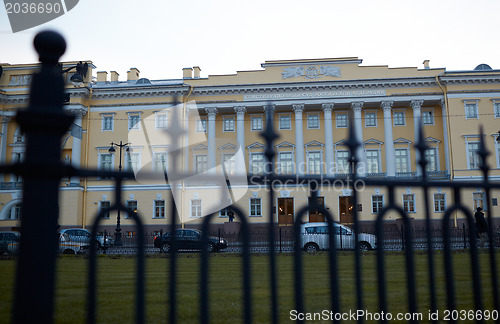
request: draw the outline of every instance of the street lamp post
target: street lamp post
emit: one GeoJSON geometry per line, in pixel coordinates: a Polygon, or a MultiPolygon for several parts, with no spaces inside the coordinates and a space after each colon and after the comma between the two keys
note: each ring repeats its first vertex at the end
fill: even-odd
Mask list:
{"type": "MultiPolygon", "coordinates": [[[[121,140],[119,144],[112,142],[110,147],[108,151],[109,153],[113,153],[116,151],[114,147],[119,147],[119,166],[118,168],[121,173],[122,165],[122,151],[125,146],[128,153],[131,149],[128,147],[130,143],[127,143],[123,144],[121,140]]],[[[120,220],[120,211],[118,208],[117,215],[117,225],[115,231],[115,241],[114,246],[122,246],[120,220]]]]}

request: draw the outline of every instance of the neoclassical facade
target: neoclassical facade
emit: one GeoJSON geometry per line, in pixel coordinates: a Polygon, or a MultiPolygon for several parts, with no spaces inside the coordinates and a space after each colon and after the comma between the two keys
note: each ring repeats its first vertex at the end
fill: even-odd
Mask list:
{"type": "MultiPolygon", "coordinates": [[[[356,174],[362,179],[417,179],[423,174],[418,162],[419,152],[413,148],[421,128],[428,149],[425,153],[427,175],[438,183],[453,181],[480,181],[478,151],[481,125],[486,145],[489,151],[490,181],[500,181],[500,123],[500,71],[483,64],[473,70],[459,71],[430,68],[427,60],[422,68],[390,68],[386,66],[362,66],[362,59],[353,58],[270,61],[263,63],[261,70],[202,77],[200,67],[184,68],[182,79],[154,80],[139,77],[139,69],[131,68],[125,81],[120,81],[116,71],[90,73],[82,87],[75,87],[68,82],[67,91],[70,96],[65,108],[76,115],[72,129],[63,139],[62,159],[77,167],[101,169],[122,169],[136,172],[136,180],[125,182],[123,202],[138,212],[149,229],[157,230],[167,223],[171,194],[175,195],[180,221],[183,225],[199,224],[206,213],[217,212],[215,223],[228,222],[224,208],[232,200],[247,214],[250,223],[261,224],[268,221],[271,205],[274,219],[279,225],[290,225],[296,217],[297,209],[309,203],[308,188],[302,185],[280,184],[275,187],[275,200],[270,202],[265,190],[255,183],[242,183],[239,174],[261,174],[265,167],[265,141],[260,135],[272,114],[274,127],[279,136],[275,141],[275,173],[286,175],[297,174],[346,178],[349,171],[347,139],[351,128],[360,144],[355,154],[360,163],[356,174]],[[194,177],[184,181],[167,183],[162,175],[165,169],[168,174],[191,172],[194,177]],[[230,180],[231,188],[220,188],[205,179],[196,178],[205,174],[230,180]],[[118,148],[110,151],[110,143],[128,143],[121,152],[118,148]],[[142,177],[141,171],[156,173],[155,179],[142,177]],[[227,195],[213,194],[224,189],[227,195]]],[[[0,79],[0,104],[2,120],[0,159],[3,164],[23,160],[24,139],[15,121],[15,111],[27,105],[30,76],[37,65],[2,65],[4,72],[0,79]]],[[[71,178],[61,182],[61,226],[89,227],[100,209],[110,205],[113,194],[112,182],[106,179],[87,179],[71,178]]],[[[352,188],[343,186],[320,187],[319,200],[333,215],[335,220],[347,224],[352,223],[352,209],[357,208],[362,221],[372,222],[386,202],[385,188],[370,187],[362,188],[357,206],[352,205],[352,188]]],[[[0,229],[16,228],[19,223],[22,179],[9,175],[1,175],[0,200],[0,229]]],[[[422,192],[410,186],[396,193],[402,208],[416,221],[424,219],[422,192]]],[[[454,197],[448,189],[437,186],[430,193],[432,213],[436,219],[441,218],[454,197]]],[[[462,201],[472,208],[487,206],[484,190],[479,189],[464,191],[462,201]]],[[[325,216],[311,210],[305,221],[323,221],[325,216]]],[[[498,192],[493,192],[491,204],[498,216],[498,192]]],[[[117,223],[113,213],[102,222],[111,228],[117,223]]],[[[134,227],[125,214],[121,225],[134,227]]],[[[398,215],[389,215],[387,221],[395,220],[398,215]]]]}

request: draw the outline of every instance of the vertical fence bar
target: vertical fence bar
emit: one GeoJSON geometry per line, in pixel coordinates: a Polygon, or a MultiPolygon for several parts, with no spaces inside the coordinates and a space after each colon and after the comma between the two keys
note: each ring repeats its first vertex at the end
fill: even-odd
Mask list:
{"type": "Polygon", "coordinates": [[[60,158],[62,136],[70,127],[73,117],[63,113],[64,81],[57,68],[58,59],[65,52],[66,44],[62,36],[54,32],[41,32],[35,38],[34,43],[42,64],[40,72],[34,74],[30,94],[30,105],[27,110],[18,112],[17,120],[26,136],[26,159],[23,165],[23,192],[20,251],[17,267],[13,317],[13,323],[53,323],[56,255],[58,251],[59,182],[62,177],[63,164],[60,158]]]}

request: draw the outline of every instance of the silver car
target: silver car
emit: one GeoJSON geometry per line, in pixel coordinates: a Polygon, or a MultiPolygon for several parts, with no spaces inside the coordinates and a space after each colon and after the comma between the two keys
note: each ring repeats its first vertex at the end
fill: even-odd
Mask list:
{"type": "MultiPolygon", "coordinates": [[[[316,223],[308,223],[301,225],[301,247],[307,252],[314,252],[320,250],[327,250],[329,247],[328,223],[324,222],[318,222],[316,223]]],[[[355,236],[353,231],[348,227],[340,224],[334,223],[335,236],[335,245],[337,249],[355,249],[355,236]]],[[[365,251],[376,249],[376,239],[375,235],[363,233],[359,233],[358,238],[360,250],[365,251]]]]}
{"type": "MultiPolygon", "coordinates": [[[[67,229],[61,230],[60,234],[67,234],[71,241],[82,243],[90,243],[90,239],[91,235],[90,231],[80,228],[71,228],[67,229]]],[[[101,235],[97,235],[95,244],[97,249],[106,248],[112,246],[114,243],[114,239],[108,235],[105,236],[101,235]]]]}

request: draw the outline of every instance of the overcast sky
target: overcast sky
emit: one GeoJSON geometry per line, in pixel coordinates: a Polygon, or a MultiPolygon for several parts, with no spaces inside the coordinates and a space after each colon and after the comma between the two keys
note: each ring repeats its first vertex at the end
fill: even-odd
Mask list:
{"type": "Polygon", "coordinates": [[[77,6],[63,16],[45,24],[22,32],[12,33],[5,7],[0,8],[0,63],[36,63],[37,57],[32,45],[33,36],[41,30],[53,29],[62,33],[69,45],[62,61],[92,60],[98,71],[118,71],[121,80],[126,80],[126,73],[132,66],[141,70],[141,77],[152,79],[166,79],[181,78],[183,67],[201,66],[201,77],[217,74],[232,74],[238,71],[262,69],[260,64],[267,60],[352,57],[363,59],[363,65],[387,65],[391,67],[423,67],[422,62],[429,58],[431,68],[445,67],[448,71],[474,69],[479,63],[486,63],[495,69],[500,69],[500,43],[498,38],[500,29],[500,0],[360,0],[356,1],[290,0],[254,0],[250,1],[218,0],[171,1],[165,0],[80,0],[77,6]]]}

